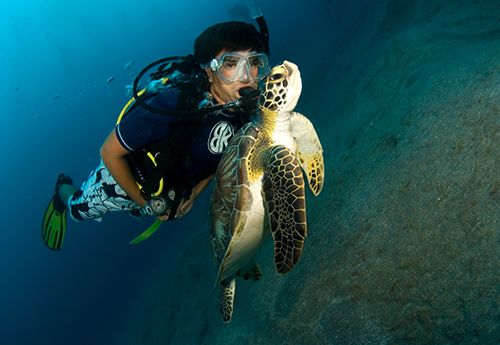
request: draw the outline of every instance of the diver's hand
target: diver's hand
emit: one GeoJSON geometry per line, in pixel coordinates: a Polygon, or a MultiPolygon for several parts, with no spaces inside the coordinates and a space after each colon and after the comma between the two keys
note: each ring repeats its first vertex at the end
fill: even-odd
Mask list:
{"type": "Polygon", "coordinates": [[[210,175],[198,183],[191,191],[189,197],[185,197],[181,199],[174,218],[179,219],[190,211],[196,199],[208,185],[212,179],[214,175],[210,175]]]}
{"type": "Polygon", "coordinates": [[[171,210],[169,208],[164,214],[156,217],[156,219],[157,219],[164,222],[165,220],[166,222],[169,218],[171,210]]]}
{"type": "Polygon", "coordinates": [[[176,219],[180,218],[186,214],[190,211],[193,205],[196,198],[196,196],[192,192],[191,195],[188,199],[182,199],[180,203],[176,213],[175,216],[176,219]]]}

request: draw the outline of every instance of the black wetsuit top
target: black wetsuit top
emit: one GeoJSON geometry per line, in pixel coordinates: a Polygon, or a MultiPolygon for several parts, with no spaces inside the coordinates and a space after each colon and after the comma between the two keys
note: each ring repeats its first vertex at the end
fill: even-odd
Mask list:
{"type": "MultiPolygon", "coordinates": [[[[183,150],[182,154],[186,159],[177,162],[174,168],[169,170],[165,175],[166,179],[174,179],[184,181],[183,189],[189,190],[202,180],[214,173],[221,158],[223,150],[227,147],[229,139],[248,121],[248,116],[240,111],[231,111],[225,110],[205,115],[198,123],[194,133],[186,133],[186,137],[193,134],[189,140],[184,140],[184,133],[176,141],[170,141],[167,148],[162,151],[183,150]]],[[[152,112],[139,105],[130,109],[115,129],[117,137],[122,146],[131,153],[144,149],[148,150],[158,144],[164,142],[165,138],[173,136],[171,131],[190,131],[190,126],[179,127],[174,121],[180,117],[152,112]]],[[[170,89],[153,97],[149,103],[156,108],[160,108],[164,110],[176,109],[179,101],[179,91],[175,89],[170,89]]]]}

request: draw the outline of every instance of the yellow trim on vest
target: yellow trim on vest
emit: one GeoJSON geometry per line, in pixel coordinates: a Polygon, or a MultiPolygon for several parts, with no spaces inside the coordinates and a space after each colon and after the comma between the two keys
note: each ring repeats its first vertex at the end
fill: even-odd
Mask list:
{"type": "MultiPolygon", "coordinates": [[[[123,117],[130,108],[135,102],[136,101],[135,97],[132,97],[125,105],[120,113],[116,123],[117,126],[121,121],[123,117]]],[[[162,193],[164,185],[164,180],[162,177],[159,182],[158,190],[152,194],[154,196],[158,196],[162,193]]],[[[156,165],[157,167],[157,163],[155,158],[151,152],[146,152],[147,155],[151,160],[155,167],[156,165]]],[[[164,86],[167,82],[169,78],[165,77],[160,80],[164,86]]],[[[145,93],[146,89],[142,89],[137,95],[140,97],[141,96],[145,93]]],[[[143,189],[142,185],[138,182],[136,180],[136,183],[141,190],[143,189]]]]}
{"type": "MultiPolygon", "coordinates": [[[[135,97],[132,97],[125,105],[120,113],[115,125],[118,125],[121,121],[123,117],[125,114],[133,104],[134,102],[135,104],[135,97]]],[[[139,97],[143,95],[145,93],[146,89],[142,89],[138,94],[139,97]]]]}

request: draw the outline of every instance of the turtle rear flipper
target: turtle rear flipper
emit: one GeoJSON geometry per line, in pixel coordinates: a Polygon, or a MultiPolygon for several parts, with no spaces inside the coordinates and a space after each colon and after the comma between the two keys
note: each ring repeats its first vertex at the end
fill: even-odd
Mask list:
{"type": "Polygon", "coordinates": [[[235,279],[225,280],[221,282],[219,300],[220,298],[220,314],[222,318],[223,322],[227,323],[231,320],[233,312],[235,291],[235,279]]]}
{"type": "Polygon", "coordinates": [[[238,276],[246,280],[253,279],[251,280],[257,281],[261,279],[262,273],[260,267],[255,261],[256,260],[252,260],[250,264],[239,270],[236,274],[238,276]]]}
{"type": "Polygon", "coordinates": [[[305,187],[303,175],[299,163],[290,150],[284,146],[279,145],[271,148],[269,152],[268,161],[263,181],[263,194],[269,217],[269,223],[274,242],[274,253],[276,269],[280,273],[286,273],[290,271],[297,262],[301,254],[307,233],[305,194],[305,187]]]}

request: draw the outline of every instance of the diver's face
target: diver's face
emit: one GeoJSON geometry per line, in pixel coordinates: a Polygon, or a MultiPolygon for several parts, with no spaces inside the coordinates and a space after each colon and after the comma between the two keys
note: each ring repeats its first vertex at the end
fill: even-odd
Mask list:
{"type": "MultiPolygon", "coordinates": [[[[258,86],[258,82],[248,73],[255,73],[251,70],[243,70],[240,77],[229,83],[223,80],[220,75],[209,67],[206,68],[209,79],[211,92],[215,99],[220,105],[240,98],[239,89],[246,87],[251,87],[256,89],[258,86]]],[[[232,52],[231,53],[239,54],[243,56],[248,55],[253,51],[249,50],[232,52]]],[[[217,54],[216,59],[220,59],[228,50],[223,50],[217,54]]]]}

